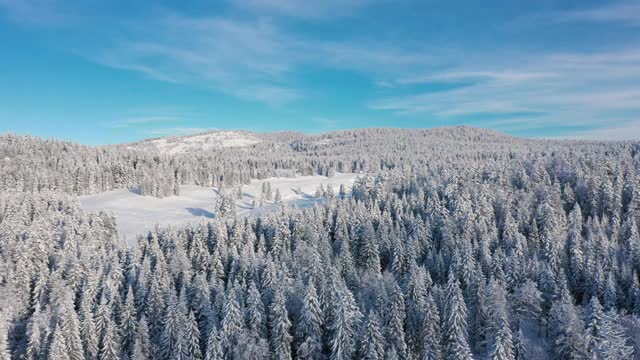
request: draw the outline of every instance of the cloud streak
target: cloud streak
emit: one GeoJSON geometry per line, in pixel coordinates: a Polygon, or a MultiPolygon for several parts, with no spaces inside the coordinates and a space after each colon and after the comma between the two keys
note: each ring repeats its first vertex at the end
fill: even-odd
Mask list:
{"type": "Polygon", "coordinates": [[[310,40],[288,33],[272,22],[264,20],[234,20],[215,17],[190,17],[172,13],[165,14],[145,24],[129,29],[130,35],[127,40],[114,40],[108,45],[85,54],[89,59],[106,66],[137,72],[156,80],[178,84],[195,85],[225,93],[242,99],[264,103],[273,106],[283,106],[306,96],[305,90],[296,85],[297,73],[306,66],[316,66],[354,71],[376,77],[391,77],[433,61],[433,57],[425,55],[422,51],[401,50],[389,44],[357,44],[349,42],[310,40]]]}
{"type": "Polygon", "coordinates": [[[624,24],[634,26],[640,26],[640,3],[636,1],[626,1],[610,3],[604,6],[588,9],[583,9],[556,13],[552,16],[552,20],[559,23],[582,22],[609,23],[613,23],[624,24]]]}
{"type": "MultiPolygon", "coordinates": [[[[563,125],[582,126],[592,126],[621,117],[620,112],[640,112],[640,52],[634,49],[580,54],[573,53],[549,54],[524,59],[512,58],[509,65],[465,64],[461,68],[401,79],[398,84],[408,84],[463,80],[472,81],[469,86],[438,92],[425,92],[406,96],[386,97],[370,103],[370,108],[404,114],[430,113],[442,118],[473,116],[485,114],[495,114],[503,117],[513,115],[513,123],[535,123],[539,126],[548,126],[561,121],[563,125]],[[519,116],[526,113],[536,114],[532,117],[519,116]]],[[[487,63],[499,63],[496,59],[487,63]]]]}
{"type": "Polygon", "coordinates": [[[278,14],[293,17],[309,19],[321,19],[325,20],[341,16],[348,16],[374,2],[374,0],[335,0],[313,1],[285,0],[231,0],[236,7],[260,14],[267,13],[278,14]]]}
{"type": "Polygon", "coordinates": [[[623,141],[636,140],[640,139],[640,120],[636,121],[631,121],[618,124],[613,124],[603,127],[597,127],[592,129],[579,131],[571,135],[565,136],[557,136],[552,138],[562,139],[585,140],[606,140],[623,141]]]}

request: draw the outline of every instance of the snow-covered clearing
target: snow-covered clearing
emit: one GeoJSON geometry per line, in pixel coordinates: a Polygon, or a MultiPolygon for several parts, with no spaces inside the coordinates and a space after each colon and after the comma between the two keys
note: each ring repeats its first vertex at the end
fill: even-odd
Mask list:
{"type": "MultiPolygon", "coordinates": [[[[162,199],[149,196],[142,196],[125,189],[110,191],[95,195],[81,196],[80,201],[82,208],[89,211],[98,211],[102,210],[113,213],[116,219],[119,236],[130,245],[135,244],[136,237],[154,228],[155,224],[166,225],[177,225],[197,222],[204,218],[214,218],[215,201],[218,196],[215,188],[187,185],[180,187],[180,196],[167,197],[162,199]]],[[[247,216],[259,214],[264,211],[273,211],[277,206],[271,201],[266,202],[262,207],[252,208],[253,199],[259,202],[263,182],[269,182],[272,187],[273,195],[279,189],[283,201],[301,207],[308,207],[322,200],[314,197],[317,188],[321,183],[324,187],[331,186],[337,195],[341,183],[349,190],[358,175],[350,174],[336,173],[334,177],[329,178],[322,176],[300,176],[293,178],[270,178],[262,180],[254,180],[249,184],[242,187],[243,197],[236,202],[236,209],[238,214],[247,216]],[[297,189],[302,191],[301,195],[296,193],[297,189]]]]}

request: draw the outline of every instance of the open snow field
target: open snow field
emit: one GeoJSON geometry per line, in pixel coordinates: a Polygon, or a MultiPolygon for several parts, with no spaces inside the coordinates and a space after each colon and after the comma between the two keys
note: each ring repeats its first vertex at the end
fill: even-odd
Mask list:
{"type": "MultiPolygon", "coordinates": [[[[150,196],[142,196],[125,189],[111,191],[99,194],[79,197],[82,208],[88,211],[98,211],[102,210],[113,213],[116,218],[119,237],[131,245],[135,244],[137,235],[143,234],[154,228],[156,224],[165,225],[177,225],[197,222],[204,218],[213,218],[216,200],[218,196],[214,188],[187,185],[180,187],[180,196],[167,197],[162,199],[150,196]]],[[[254,199],[259,202],[263,182],[270,182],[274,196],[277,188],[281,193],[283,201],[301,207],[310,206],[322,200],[314,197],[316,188],[321,184],[325,187],[331,186],[337,195],[341,183],[349,190],[358,174],[336,173],[334,177],[329,178],[322,176],[299,176],[295,178],[270,178],[262,180],[253,180],[250,184],[243,186],[243,197],[236,202],[236,210],[238,214],[247,216],[259,214],[264,211],[273,211],[277,206],[271,201],[267,202],[261,207],[253,209],[251,205],[254,199]],[[301,190],[302,194],[296,194],[297,189],[301,190]]]]}

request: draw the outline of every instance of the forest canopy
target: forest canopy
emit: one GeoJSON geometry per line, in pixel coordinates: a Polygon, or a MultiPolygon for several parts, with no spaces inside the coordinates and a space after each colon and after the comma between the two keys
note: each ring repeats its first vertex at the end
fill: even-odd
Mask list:
{"type": "Polygon", "coordinates": [[[291,133],[256,134],[262,141],[240,148],[220,148],[170,155],[128,145],[95,147],[9,134],[0,136],[0,317],[0,359],[473,359],[632,359],[640,354],[640,227],[640,143],[535,140],[515,138],[489,131],[465,127],[428,130],[371,129],[343,131],[313,136],[291,133]],[[76,196],[120,188],[140,187],[144,193],[161,197],[174,195],[181,185],[232,186],[275,175],[284,168],[303,175],[351,172],[360,174],[349,193],[330,194],[321,204],[305,209],[282,206],[275,212],[252,217],[228,215],[179,228],[165,223],[138,237],[136,247],[119,245],[114,218],[108,213],[82,211],[76,196]]]}

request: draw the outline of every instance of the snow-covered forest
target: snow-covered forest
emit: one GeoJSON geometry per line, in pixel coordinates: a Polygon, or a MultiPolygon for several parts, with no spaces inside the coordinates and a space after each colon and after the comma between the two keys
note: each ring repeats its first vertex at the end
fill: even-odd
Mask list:
{"type": "Polygon", "coordinates": [[[484,130],[463,127],[428,130],[374,129],[343,131],[313,136],[287,132],[251,135],[259,140],[228,146],[168,152],[135,144],[95,147],[14,135],[0,136],[0,359],[446,359],[640,359],[640,142],[587,142],[520,139],[484,130]],[[259,179],[285,174],[333,176],[336,172],[359,174],[350,191],[322,194],[325,200],[304,210],[281,203],[276,211],[244,217],[229,212],[193,225],[162,224],[137,238],[137,246],[124,246],[118,240],[116,220],[111,213],[83,211],[77,196],[133,188],[157,197],[174,196],[182,184],[232,189],[259,179]]]}

